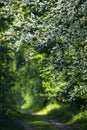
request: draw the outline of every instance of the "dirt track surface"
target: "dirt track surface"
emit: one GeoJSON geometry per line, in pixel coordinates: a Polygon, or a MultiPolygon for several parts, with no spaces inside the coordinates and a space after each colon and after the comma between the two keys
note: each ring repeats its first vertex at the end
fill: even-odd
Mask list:
{"type": "MultiPolygon", "coordinates": [[[[44,119],[45,120],[49,123],[55,126],[55,127],[60,129],[61,130],[79,130],[77,129],[72,127],[64,123],[62,123],[53,119],[50,119],[49,117],[41,115],[37,115],[33,113],[30,113],[27,109],[23,109],[22,112],[22,113],[31,114],[33,117],[34,115],[44,119]]],[[[31,128],[29,129],[29,126],[28,128],[29,124],[27,126],[27,123],[25,123],[26,125],[25,126],[26,130],[34,130],[31,128]]]]}
{"type": "Polygon", "coordinates": [[[55,120],[47,118],[46,120],[51,124],[60,129],[61,130],[78,130],[64,123],[61,123],[55,120]]]}

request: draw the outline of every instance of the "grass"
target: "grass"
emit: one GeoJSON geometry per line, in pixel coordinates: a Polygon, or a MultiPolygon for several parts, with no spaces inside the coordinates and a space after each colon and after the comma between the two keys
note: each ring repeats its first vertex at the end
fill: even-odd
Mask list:
{"type": "Polygon", "coordinates": [[[45,121],[41,121],[40,120],[36,121],[30,122],[30,124],[33,128],[34,127],[35,130],[58,130],[58,129],[54,127],[54,126],[49,124],[49,123],[45,121]]]}
{"type": "Polygon", "coordinates": [[[37,112],[36,113],[36,114],[41,115],[47,115],[49,112],[60,109],[61,107],[61,105],[57,104],[48,104],[46,107],[37,112]]]}
{"type": "Polygon", "coordinates": [[[87,130],[87,110],[83,111],[80,111],[77,115],[73,116],[73,117],[69,122],[69,124],[73,124],[74,126],[79,128],[79,130],[87,130]]]}
{"type": "Polygon", "coordinates": [[[54,119],[55,119],[61,122],[64,122],[70,125],[79,129],[80,130],[87,130],[87,110],[83,110],[83,111],[79,109],[75,106],[71,106],[68,104],[66,105],[62,104],[64,105],[56,104],[50,104],[48,105],[44,108],[38,112],[37,113],[37,114],[41,115],[45,114],[43,115],[47,115],[54,119]]]}
{"type": "Polygon", "coordinates": [[[3,117],[1,118],[0,116],[0,130],[24,130],[24,128],[17,123],[13,121],[13,120],[8,117],[3,117]]]}

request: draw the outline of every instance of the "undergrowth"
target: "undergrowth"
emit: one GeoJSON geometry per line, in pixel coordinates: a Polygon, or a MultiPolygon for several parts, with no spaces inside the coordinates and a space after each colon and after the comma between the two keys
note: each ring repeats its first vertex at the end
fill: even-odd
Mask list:
{"type": "Polygon", "coordinates": [[[61,122],[64,122],[74,127],[79,129],[80,130],[87,130],[87,110],[80,110],[77,106],[73,105],[65,104],[59,105],[61,104],[50,104],[48,105],[44,108],[38,112],[36,113],[40,115],[41,115],[45,114],[43,115],[47,115],[54,119],[55,119],[61,122]]]}
{"type": "Polygon", "coordinates": [[[0,115],[0,130],[24,130],[23,126],[21,126],[16,122],[11,119],[11,117],[1,117],[0,115]]]}

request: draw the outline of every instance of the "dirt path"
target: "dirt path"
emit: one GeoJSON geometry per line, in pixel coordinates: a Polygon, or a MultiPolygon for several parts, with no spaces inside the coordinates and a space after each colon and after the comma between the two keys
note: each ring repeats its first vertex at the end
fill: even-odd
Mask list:
{"type": "Polygon", "coordinates": [[[46,116],[45,118],[48,122],[61,130],[78,130],[64,123],[61,123],[55,120],[47,118],[46,116]]]}
{"type": "MultiPolygon", "coordinates": [[[[60,129],[61,130],[79,130],[77,129],[72,127],[64,123],[62,123],[53,119],[50,119],[49,117],[41,115],[33,114],[35,113],[30,113],[27,109],[23,109],[22,112],[23,113],[29,114],[33,116],[35,115],[36,116],[42,119],[43,119],[52,125],[56,126],[55,127],[60,129]]],[[[26,130],[33,130],[31,129],[27,129],[27,128],[26,126],[26,130]]],[[[25,126],[27,125],[25,122],[26,125],[25,126]]],[[[29,125],[30,124],[28,124],[28,125],[29,125]]]]}

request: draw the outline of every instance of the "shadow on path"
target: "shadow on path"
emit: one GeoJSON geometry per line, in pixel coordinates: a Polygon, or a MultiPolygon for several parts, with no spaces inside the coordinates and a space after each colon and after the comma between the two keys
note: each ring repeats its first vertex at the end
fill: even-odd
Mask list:
{"type": "Polygon", "coordinates": [[[33,129],[27,122],[22,120],[15,117],[10,118],[16,123],[20,125],[20,126],[24,128],[24,130],[33,130],[33,129]]]}

